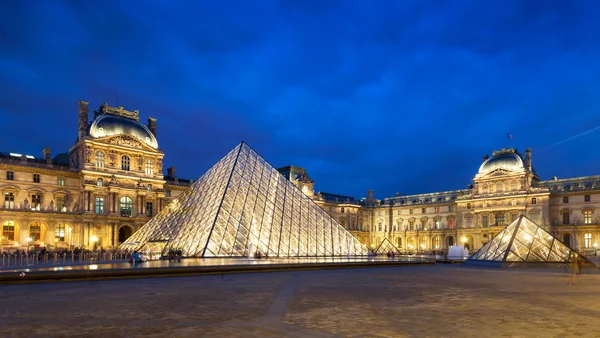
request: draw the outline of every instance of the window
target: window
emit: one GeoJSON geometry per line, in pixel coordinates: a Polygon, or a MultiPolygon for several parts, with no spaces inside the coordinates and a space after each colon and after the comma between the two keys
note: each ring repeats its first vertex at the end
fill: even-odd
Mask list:
{"type": "Polygon", "coordinates": [[[130,171],[130,158],[127,156],[122,156],[121,162],[121,166],[122,170],[130,171]]]}
{"type": "Polygon", "coordinates": [[[467,216],[466,219],[466,224],[467,228],[471,228],[472,226],[472,218],[471,216],[467,216]]]}
{"type": "Polygon", "coordinates": [[[56,225],[55,230],[55,238],[59,240],[58,241],[64,242],[65,238],[65,225],[60,223],[56,225]]]}
{"type": "Polygon", "coordinates": [[[410,209],[409,212],[409,214],[413,214],[413,209],[410,209]]]}
{"type": "Polygon", "coordinates": [[[147,191],[152,192],[152,184],[148,184],[147,187],[147,191]]]}
{"type": "Polygon", "coordinates": [[[105,155],[103,152],[99,151],[97,151],[95,157],[96,155],[96,167],[100,168],[104,168],[105,164],[105,155]]]}
{"type": "Polygon", "coordinates": [[[401,220],[399,220],[397,221],[396,230],[398,231],[402,231],[402,227],[401,220]]]}
{"type": "Polygon", "coordinates": [[[41,237],[41,229],[40,224],[39,222],[35,222],[31,224],[29,228],[29,238],[31,238],[31,241],[39,241],[41,237]]]}
{"type": "Polygon", "coordinates": [[[59,212],[66,212],[66,208],[64,195],[56,198],[57,204],[56,202],[57,209],[55,209],[59,212]]]}
{"type": "Polygon", "coordinates": [[[563,203],[569,203],[569,197],[568,196],[564,196],[563,199],[563,203]]]}
{"type": "Polygon", "coordinates": [[[471,204],[469,203],[468,202],[466,208],[469,209],[471,209],[471,204]]]}
{"type": "Polygon", "coordinates": [[[14,172],[12,171],[7,171],[6,174],[6,179],[9,180],[14,180],[14,172]]]}
{"type": "Polygon", "coordinates": [[[95,206],[95,213],[98,214],[104,214],[104,198],[102,197],[96,197],[95,206]]]}
{"type": "Polygon", "coordinates": [[[592,234],[590,233],[585,233],[584,236],[584,246],[587,250],[588,249],[592,247],[592,234]]]}
{"type": "Polygon", "coordinates": [[[504,214],[502,213],[497,213],[495,216],[495,220],[496,226],[504,226],[504,214]]]}
{"type": "Polygon", "coordinates": [[[344,213],[345,209],[344,211],[344,207],[341,207],[340,212],[343,213],[344,213]]]}
{"type": "Polygon", "coordinates": [[[146,202],[146,216],[148,217],[152,217],[153,215],[153,203],[151,202],[146,202]]]}
{"type": "Polygon", "coordinates": [[[448,206],[448,212],[453,212],[453,206],[448,206]]]}
{"type": "Polygon", "coordinates": [[[149,176],[153,175],[153,163],[152,159],[146,159],[145,167],[145,171],[146,175],[150,175],[149,176]]]}
{"type": "Polygon", "coordinates": [[[592,210],[587,209],[583,211],[584,217],[584,224],[592,224],[592,210]]]}
{"type": "Polygon", "coordinates": [[[452,218],[451,217],[448,221],[448,228],[450,229],[454,229],[455,227],[455,220],[452,218]]]}
{"type": "Polygon", "coordinates": [[[345,227],[346,223],[345,225],[345,219],[340,219],[340,225],[344,227],[345,227]]]}
{"type": "Polygon", "coordinates": [[[36,183],[40,183],[40,175],[38,174],[33,174],[33,182],[36,183]]]}
{"type": "Polygon", "coordinates": [[[440,212],[440,207],[435,207],[435,212],[438,213],[440,212]]]}
{"type": "Polygon", "coordinates": [[[409,220],[409,230],[413,230],[414,228],[414,220],[409,220]]]}
{"type": "Polygon", "coordinates": [[[98,178],[97,181],[97,185],[98,187],[102,187],[103,185],[103,178],[98,178]]]}
{"type": "Polygon", "coordinates": [[[57,184],[60,186],[65,186],[65,181],[63,177],[59,177],[57,181],[57,184]]]}
{"type": "Polygon", "coordinates": [[[399,237],[397,239],[397,246],[398,248],[402,248],[402,239],[403,238],[399,237]]]}
{"type": "Polygon", "coordinates": [[[517,213],[511,213],[511,222],[515,221],[517,219],[518,215],[517,213]]]}
{"type": "Polygon", "coordinates": [[[14,200],[15,196],[14,193],[10,192],[6,193],[5,194],[5,203],[4,207],[7,209],[13,209],[14,207],[14,200]]]}
{"type": "Polygon", "coordinates": [[[33,194],[31,197],[31,205],[32,209],[36,210],[40,210],[41,206],[41,195],[39,194],[33,194]]]}
{"type": "Polygon", "coordinates": [[[487,215],[483,216],[482,217],[482,226],[483,228],[487,228],[489,225],[489,220],[487,215]]]}
{"type": "Polygon", "coordinates": [[[378,225],[377,231],[383,231],[383,226],[382,222],[379,222],[378,225]]]}
{"type": "Polygon", "coordinates": [[[563,215],[563,225],[568,225],[569,223],[570,216],[569,212],[563,212],[562,217],[563,215]]]}
{"type": "Polygon", "coordinates": [[[397,213],[397,215],[401,215],[401,210],[398,210],[397,213]]]}
{"type": "Polygon", "coordinates": [[[438,219],[437,218],[434,222],[435,229],[440,229],[441,221],[438,219]]]}
{"type": "Polygon", "coordinates": [[[584,195],[584,201],[586,202],[590,202],[591,200],[590,195],[584,195]]]}
{"type": "Polygon", "coordinates": [[[171,197],[171,191],[170,189],[166,189],[165,193],[166,197],[171,197]]]}
{"type": "Polygon", "coordinates": [[[15,226],[14,221],[6,221],[2,223],[2,240],[10,241],[14,241],[15,237],[14,236],[15,230],[15,226]]]}
{"type": "Polygon", "coordinates": [[[126,217],[131,217],[132,215],[132,209],[133,203],[131,198],[129,197],[121,197],[120,202],[120,212],[121,216],[126,217]]]}
{"type": "Polygon", "coordinates": [[[533,212],[535,213],[531,213],[531,219],[534,223],[538,223],[538,216],[539,216],[537,212],[533,212]]]}
{"type": "Polygon", "coordinates": [[[440,248],[440,237],[437,236],[433,238],[432,245],[433,248],[438,249],[440,248]]]}
{"type": "Polygon", "coordinates": [[[536,198],[532,198],[531,200],[531,204],[537,204],[537,199],[536,198]]]}
{"type": "Polygon", "coordinates": [[[422,208],[422,213],[425,214],[426,212],[426,208],[422,208]]]}

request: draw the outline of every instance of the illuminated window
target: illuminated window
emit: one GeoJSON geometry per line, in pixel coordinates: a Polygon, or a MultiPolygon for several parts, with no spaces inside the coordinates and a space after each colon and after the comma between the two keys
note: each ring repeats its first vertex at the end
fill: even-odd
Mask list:
{"type": "Polygon", "coordinates": [[[402,238],[398,237],[397,240],[397,246],[398,248],[402,248],[402,238]]]}
{"type": "Polygon", "coordinates": [[[14,221],[6,221],[2,223],[2,240],[13,241],[14,241],[15,227],[14,221]]]}
{"type": "Polygon", "coordinates": [[[96,197],[95,204],[95,213],[98,214],[104,214],[104,198],[102,197],[96,197]]]}
{"type": "Polygon", "coordinates": [[[104,186],[103,185],[103,178],[98,178],[97,182],[97,186],[100,187],[104,186]]]}
{"type": "Polygon", "coordinates": [[[39,210],[40,210],[41,206],[41,195],[39,194],[32,194],[31,199],[31,205],[32,209],[39,210]]]}
{"type": "Polygon", "coordinates": [[[592,222],[592,210],[587,209],[585,210],[584,211],[584,224],[591,224],[592,222]]]}
{"type": "Polygon", "coordinates": [[[495,216],[495,220],[496,226],[504,226],[504,214],[502,213],[497,213],[495,216]]]}
{"type": "Polygon", "coordinates": [[[440,248],[440,237],[437,236],[433,238],[432,245],[433,248],[438,249],[440,248]]]}
{"type": "Polygon", "coordinates": [[[483,216],[482,217],[482,226],[483,228],[487,228],[489,225],[489,220],[487,215],[483,216]]]}
{"type": "Polygon", "coordinates": [[[147,184],[147,191],[152,192],[152,187],[153,189],[152,185],[153,184],[147,184]]]}
{"type": "Polygon", "coordinates": [[[121,166],[122,170],[130,171],[130,158],[127,156],[122,156],[121,162],[121,166]]]}
{"type": "Polygon", "coordinates": [[[57,184],[60,186],[64,186],[65,185],[65,181],[63,177],[59,177],[57,180],[57,184]]]}
{"type": "Polygon", "coordinates": [[[120,200],[120,212],[121,216],[126,217],[131,217],[132,215],[132,209],[133,203],[131,198],[129,197],[121,197],[120,200]]]}
{"type": "Polygon", "coordinates": [[[14,180],[14,172],[12,171],[7,171],[6,174],[6,179],[9,180],[14,180]]]}
{"type": "Polygon", "coordinates": [[[153,175],[153,163],[152,159],[146,159],[145,168],[145,174],[150,176],[153,175]]]}
{"type": "Polygon", "coordinates": [[[15,197],[14,193],[10,192],[6,192],[8,193],[5,193],[5,206],[4,204],[5,209],[13,209],[14,207],[14,201],[15,197]]]}
{"type": "Polygon", "coordinates": [[[38,174],[33,174],[33,182],[36,183],[40,183],[40,175],[38,174]]]}
{"type": "Polygon", "coordinates": [[[435,229],[440,229],[441,225],[441,221],[438,219],[437,218],[434,222],[435,229]]]}
{"type": "Polygon", "coordinates": [[[455,227],[455,220],[452,218],[451,217],[448,221],[448,228],[450,229],[454,229],[455,227]]]}
{"type": "Polygon", "coordinates": [[[64,242],[65,238],[65,225],[61,223],[60,223],[55,226],[55,239],[56,237],[59,241],[64,242]]]}
{"type": "Polygon", "coordinates": [[[103,152],[99,151],[97,151],[96,154],[96,167],[100,168],[104,168],[105,164],[105,155],[103,152]]]}
{"type": "Polygon", "coordinates": [[[29,237],[30,237],[32,241],[39,241],[41,237],[41,229],[40,224],[39,222],[35,222],[31,224],[29,228],[29,237]]]}
{"type": "Polygon", "coordinates": [[[64,196],[60,196],[62,197],[57,197],[56,200],[57,204],[56,202],[57,209],[55,209],[59,212],[66,212],[66,207],[65,200],[64,196]]]}
{"type": "Polygon", "coordinates": [[[409,220],[409,230],[413,230],[414,228],[414,222],[413,220],[409,220]]]}
{"type": "Polygon", "coordinates": [[[590,233],[585,233],[584,236],[584,246],[587,250],[588,249],[592,247],[592,234],[590,233]]]}

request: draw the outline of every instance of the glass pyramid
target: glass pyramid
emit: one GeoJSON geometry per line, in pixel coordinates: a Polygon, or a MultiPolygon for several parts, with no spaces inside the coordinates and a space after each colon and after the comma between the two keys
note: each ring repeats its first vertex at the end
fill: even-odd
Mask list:
{"type": "Polygon", "coordinates": [[[386,238],[384,238],[384,239],[379,246],[375,251],[375,254],[380,255],[386,255],[388,252],[396,254],[401,254],[400,250],[392,243],[386,238]]]}
{"type": "Polygon", "coordinates": [[[496,262],[500,264],[505,263],[532,262],[557,263],[568,263],[571,249],[544,229],[526,217],[521,215],[480,249],[465,261],[465,263],[479,261],[496,262]]]}
{"type": "Polygon", "coordinates": [[[273,257],[307,257],[360,256],[369,254],[369,249],[338,223],[246,144],[242,142],[211,168],[196,182],[175,199],[171,203],[119,247],[125,250],[134,250],[158,248],[163,256],[170,250],[182,250],[183,255],[189,257],[242,257],[253,251],[273,257]]]}

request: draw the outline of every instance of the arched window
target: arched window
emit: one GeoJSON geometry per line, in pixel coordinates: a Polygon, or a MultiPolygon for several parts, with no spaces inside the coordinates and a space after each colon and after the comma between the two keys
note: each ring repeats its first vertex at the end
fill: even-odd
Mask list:
{"type": "Polygon", "coordinates": [[[55,226],[55,238],[59,241],[64,242],[65,240],[65,224],[60,223],[55,226]]]}
{"type": "Polygon", "coordinates": [[[149,176],[153,175],[153,163],[152,159],[146,159],[145,167],[145,171],[146,175],[150,175],[149,176]]]}
{"type": "Polygon", "coordinates": [[[120,212],[121,216],[126,217],[131,217],[132,215],[132,208],[133,204],[131,198],[126,196],[120,198],[120,212]]]}
{"type": "Polygon", "coordinates": [[[590,233],[585,233],[584,236],[584,246],[587,250],[588,249],[592,247],[592,234],[590,233]]]}
{"type": "Polygon", "coordinates": [[[345,211],[344,207],[341,207],[341,213],[344,213],[345,211]]]}
{"type": "Polygon", "coordinates": [[[96,154],[96,167],[101,168],[103,168],[105,165],[105,155],[103,152],[99,151],[97,151],[96,154]]]}
{"type": "Polygon", "coordinates": [[[403,238],[399,237],[397,239],[397,246],[398,248],[402,248],[402,239],[403,238]]]}
{"type": "Polygon", "coordinates": [[[100,187],[104,186],[103,185],[103,178],[98,178],[97,182],[97,186],[100,187]]]}
{"type": "Polygon", "coordinates": [[[39,222],[35,222],[31,224],[29,228],[29,237],[31,240],[32,241],[39,241],[41,237],[41,227],[39,222]]]}
{"type": "Polygon", "coordinates": [[[122,166],[121,166],[123,171],[124,170],[129,171],[130,169],[130,158],[127,156],[122,156],[122,160],[121,162],[122,166]]]}
{"type": "Polygon", "coordinates": [[[440,247],[440,237],[436,236],[435,236],[432,241],[432,248],[439,249],[440,247]]]}
{"type": "Polygon", "coordinates": [[[471,209],[471,203],[467,203],[466,209],[467,207],[467,209],[471,209]]]}
{"type": "Polygon", "coordinates": [[[563,234],[563,243],[570,247],[571,247],[572,243],[572,238],[570,234],[566,233],[567,234],[563,234]]]}
{"type": "Polygon", "coordinates": [[[420,246],[421,249],[426,249],[427,247],[427,239],[426,237],[422,237],[421,243],[420,246]]]}
{"type": "Polygon", "coordinates": [[[14,221],[6,221],[2,223],[2,240],[14,241],[15,228],[15,224],[14,221]]]}

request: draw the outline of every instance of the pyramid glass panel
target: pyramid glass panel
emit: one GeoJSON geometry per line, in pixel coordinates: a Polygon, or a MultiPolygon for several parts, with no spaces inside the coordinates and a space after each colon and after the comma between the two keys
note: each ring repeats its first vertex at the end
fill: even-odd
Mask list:
{"type": "Polygon", "coordinates": [[[374,252],[378,255],[384,255],[388,253],[401,254],[400,250],[394,245],[386,238],[384,238],[384,239],[379,246],[374,252]]]}
{"type": "Polygon", "coordinates": [[[163,251],[154,254],[164,255],[170,249],[182,250],[184,257],[239,257],[251,255],[252,251],[279,257],[344,256],[361,256],[370,254],[368,248],[346,230],[246,144],[242,142],[209,170],[202,177],[175,199],[156,216],[119,247],[126,250],[138,250],[144,247],[163,251]],[[162,243],[159,245],[145,245],[148,243],[162,243]]]}
{"type": "Polygon", "coordinates": [[[558,240],[543,228],[539,226],[525,216],[522,215],[511,223],[478,251],[469,258],[466,262],[495,262],[500,264],[514,262],[536,262],[567,263],[571,250],[570,248],[558,240]]]}

